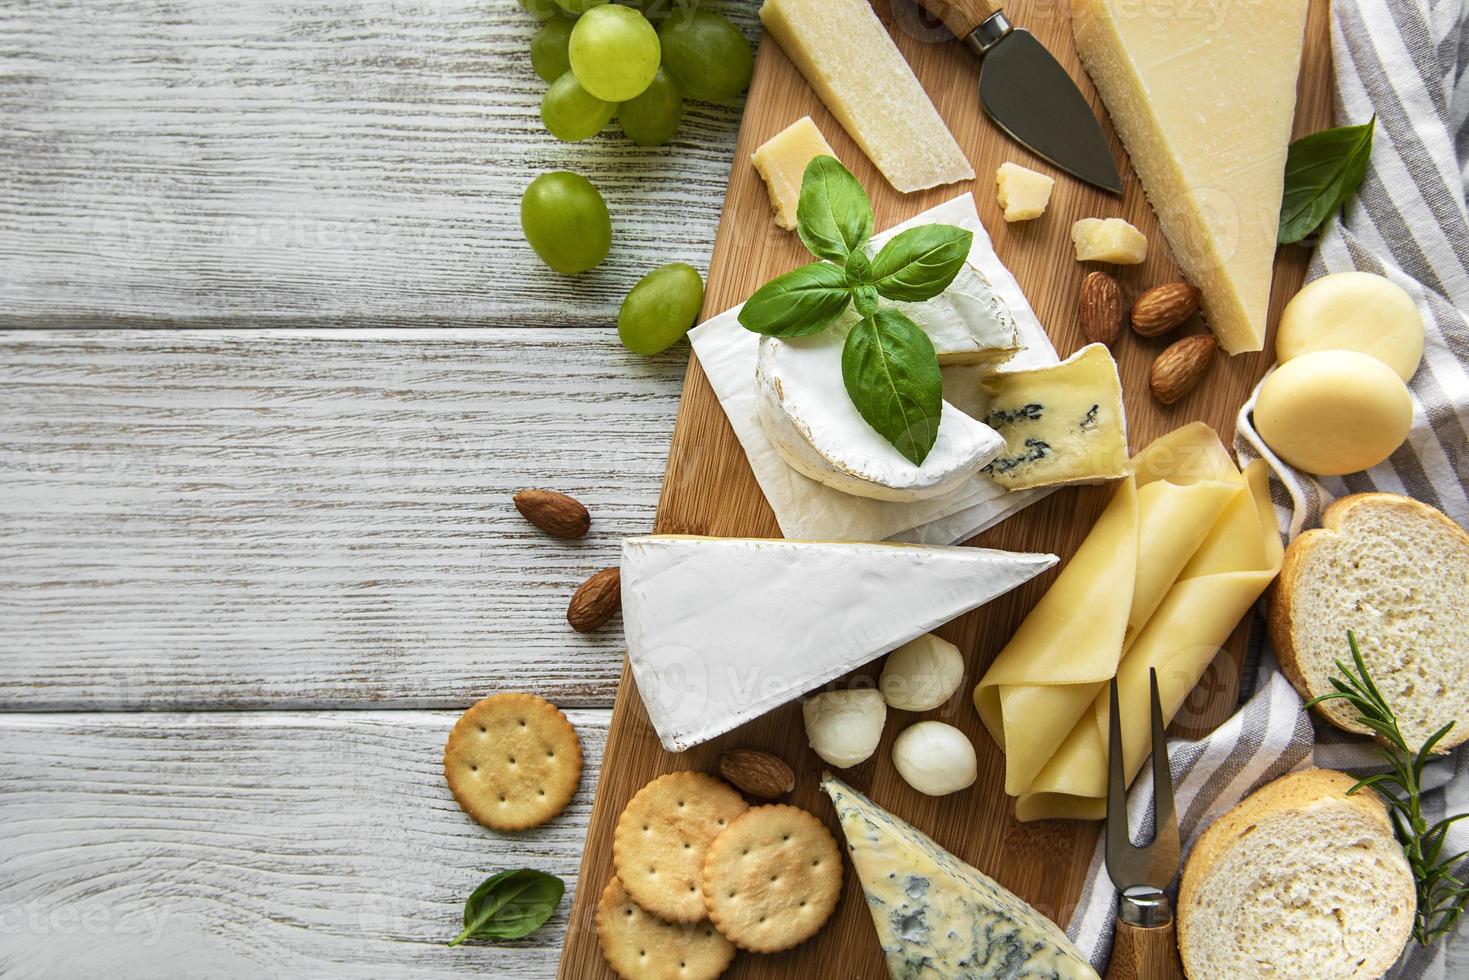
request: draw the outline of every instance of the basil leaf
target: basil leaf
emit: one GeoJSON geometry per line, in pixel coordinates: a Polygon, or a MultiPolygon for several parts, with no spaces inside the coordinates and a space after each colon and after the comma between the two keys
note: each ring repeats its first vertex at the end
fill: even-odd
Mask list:
{"type": "Polygon", "coordinates": [[[954,226],[934,224],[912,228],[894,237],[879,251],[872,263],[872,281],[881,295],[895,301],[916,302],[926,300],[938,295],[952,282],[969,254],[974,233],[954,226]]]}
{"type": "Polygon", "coordinates": [[[844,266],[846,283],[854,287],[871,282],[871,261],[865,251],[859,249],[848,255],[844,266]]]}
{"type": "Polygon", "coordinates": [[[852,292],[854,303],[859,314],[864,317],[872,316],[877,309],[878,294],[873,286],[866,284],[853,287],[852,292]]]}
{"type": "Polygon", "coordinates": [[[786,337],[797,337],[816,333],[824,329],[845,310],[851,298],[841,267],[825,262],[816,262],[791,271],[766,283],[747,300],[738,316],[739,322],[747,329],[757,333],[786,337]]]}
{"type": "Polygon", "coordinates": [[[813,159],[805,168],[797,209],[797,233],[811,254],[837,262],[844,262],[849,255],[860,250],[871,236],[874,218],[869,199],[858,181],[835,157],[823,155],[813,159]]]}
{"type": "Polygon", "coordinates": [[[888,307],[862,319],[848,334],[842,352],[843,383],[855,407],[866,421],[912,463],[920,466],[936,442],[942,407],[942,383],[935,350],[930,338],[906,316],[888,307]]]}
{"type": "Polygon", "coordinates": [[[468,939],[509,940],[523,938],[536,930],[550,918],[564,896],[565,884],[556,876],[531,869],[505,870],[489,877],[474,890],[465,903],[463,932],[447,945],[456,946],[468,939]]]}
{"type": "Polygon", "coordinates": [[[1290,145],[1285,170],[1285,182],[1277,242],[1284,244],[1299,242],[1317,230],[1358,188],[1365,176],[1370,159],[1376,115],[1367,124],[1329,129],[1303,137],[1290,145]]]}

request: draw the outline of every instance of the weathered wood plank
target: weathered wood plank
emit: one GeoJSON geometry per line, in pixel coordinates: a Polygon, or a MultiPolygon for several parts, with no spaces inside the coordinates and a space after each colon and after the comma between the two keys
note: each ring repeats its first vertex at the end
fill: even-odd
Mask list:
{"type": "Polygon", "coordinates": [[[16,977],[77,976],[543,977],[552,975],[560,949],[608,720],[607,711],[571,711],[588,757],[582,792],[567,811],[543,828],[520,835],[498,834],[473,824],[456,806],[443,782],[441,752],[455,712],[366,712],[32,715],[0,715],[0,931],[0,974],[16,977]],[[463,899],[487,875],[506,867],[535,867],[566,879],[569,896],[551,922],[531,938],[499,946],[444,947],[459,930],[463,899]]]}
{"type": "Polygon", "coordinates": [[[564,620],[566,599],[587,573],[616,562],[619,538],[650,529],[687,350],[647,360],[626,353],[610,331],[513,331],[139,332],[0,334],[0,567],[0,710],[358,706],[445,707],[462,705],[492,689],[529,689],[570,705],[608,706],[622,659],[618,624],[588,637],[571,632],[564,620]],[[510,504],[514,491],[542,485],[574,494],[593,510],[593,532],[582,542],[557,542],[523,521],[510,504]]]}
{"type": "MultiPolygon", "coordinates": [[[[0,326],[50,325],[606,325],[631,282],[652,266],[681,259],[704,269],[719,216],[740,107],[691,103],[673,145],[651,149],[633,146],[615,129],[580,145],[560,143],[542,129],[538,112],[544,85],[529,67],[528,44],[536,23],[511,0],[268,0],[239,4],[204,0],[42,0],[0,7],[0,294],[0,326]],[[534,175],[552,169],[576,169],[600,187],[614,215],[615,250],[603,266],[572,281],[543,268],[521,239],[519,194],[534,175]]],[[[755,4],[730,3],[726,8],[755,38],[755,4]]]]}

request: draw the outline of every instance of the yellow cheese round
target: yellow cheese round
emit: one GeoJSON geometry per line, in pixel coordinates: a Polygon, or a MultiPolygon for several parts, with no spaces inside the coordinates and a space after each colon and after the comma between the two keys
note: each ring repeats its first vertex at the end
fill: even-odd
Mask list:
{"type": "Polygon", "coordinates": [[[1387,459],[1406,437],[1412,424],[1413,406],[1406,384],[1390,367],[1369,355],[1347,350],[1325,350],[1303,354],[1280,365],[1263,383],[1253,413],[1255,427],[1269,447],[1289,465],[1315,475],[1340,475],[1367,469],[1387,459]]]}
{"type": "Polygon", "coordinates": [[[1404,381],[1411,380],[1421,360],[1424,346],[1423,322],[1411,295],[1388,279],[1371,273],[1353,271],[1326,275],[1305,286],[1287,305],[1280,320],[1276,344],[1277,360],[1284,362],[1313,351],[1333,349],[1352,350],[1375,357],[1393,369],[1404,381]]]}

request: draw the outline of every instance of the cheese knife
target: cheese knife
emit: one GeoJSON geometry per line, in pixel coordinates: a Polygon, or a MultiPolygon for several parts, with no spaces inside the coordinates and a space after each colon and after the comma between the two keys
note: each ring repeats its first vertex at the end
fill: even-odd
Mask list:
{"type": "Polygon", "coordinates": [[[1122,186],[1115,162],[1097,119],[1071,77],[1032,34],[1011,24],[995,0],[918,0],[982,60],[978,93],[986,115],[1011,137],[1071,175],[1111,193],[1121,194],[1122,186]]]}
{"type": "Polygon", "coordinates": [[[1133,845],[1129,831],[1126,794],[1127,780],[1123,756],[1117,678],[1110,683],[1108,755],[1108,791],[1105,830],[1105,867],[1121,895],[1107,980],[1183,980],[1185,975],[1180,960],[1174,919],[1166,891],[1178,875],[1181,847],[1156,670],[1150,668],[1151,731],[1153,771],[1153,838],[1147,845],[1133,845]]]}

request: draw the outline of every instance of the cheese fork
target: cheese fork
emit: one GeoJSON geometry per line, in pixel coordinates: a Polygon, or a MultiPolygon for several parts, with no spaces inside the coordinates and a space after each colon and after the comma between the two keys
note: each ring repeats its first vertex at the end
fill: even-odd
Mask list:
{"type": "Polygon", "coordinates": [[[1156,671],[1150,670],[1151,704],[1151,750],[1153,765],[1153,836],[1148,845],[1133,845],[1128,828],[1126,767],[1123,755],[1117,680],[1110,683],[1108,786],[1105,837],[1105,862],[1109,876],[1121,893],[1107,980],[1172,980],[1184,977],[1176,939],[1174,919],[1166,891],[1179,872],[1180,841],[1156,671]]]}

